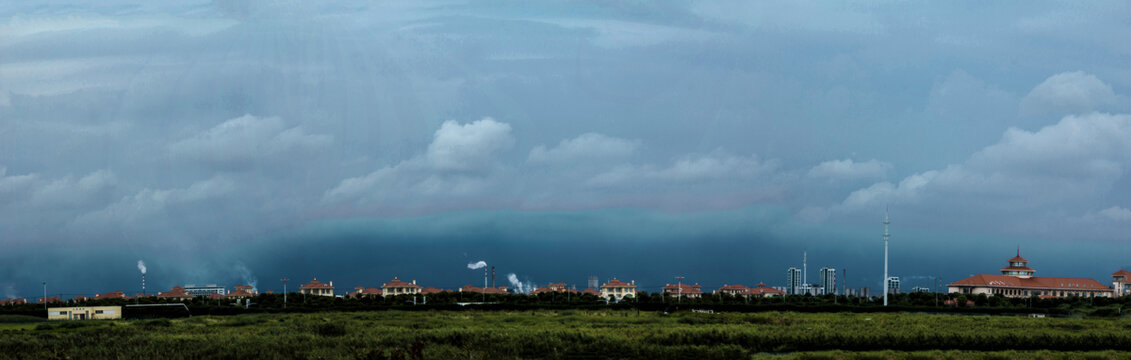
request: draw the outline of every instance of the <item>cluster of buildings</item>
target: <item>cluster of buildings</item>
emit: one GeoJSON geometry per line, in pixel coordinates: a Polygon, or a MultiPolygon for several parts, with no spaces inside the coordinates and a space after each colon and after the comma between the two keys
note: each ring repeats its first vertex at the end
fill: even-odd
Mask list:
{"type": "MultiPolygon", "coordinates": [[[[989,296],[1057,298],[1074,297],[1117,297],[1131,294],[1131,272],[1120,270],[1112,274],[1111,286],[1090,278],[1040,277],[1025,258],[1021,258],[1019,248],[1016,256],[1007,260],[1007,266],[1000,269],[1000,274],[979,274],[948,284],[948,292],[971,295],[985,294],[989,296]]],[[[786,287],[771,287],[761,283],[750,287],[738,284],[726,284],[710,293],[752,298],[791,295],[811,295],[839,294],[871,297],[868,287],[856,289],[846,288],[839,282],[837,269],[826,267],[820,268],[818,283],[806,282],[806,265],[804,259],[802,268],[792,267],[787,270],[786,287]]],[[[354,298],[447,293],[490,294],[509,294],[509,288],[503,286],[489,286],[465,285],[454,290],[420,286],[415,280],[405,281],[396,277],[378,287],[357,286],[350,292],[338,295],[332,281],[322,282],[316,278],[300,286],[299,292],[304,295],[354,298]]],[[[232,290],[213,284],[200,286],[189,284],[153,294],[139,293],[132,297],[120,290],[72,298],[69,302],[80,303],[89,300],[149,298],[184,301],[199,297],[218,300],[240,300],[258,295],[259,291],[253,285],[236,285],[232,290]]],[[[561,282],[534,289],[532,295],[551,293],[592,295],[615,302],[636,298],[639,294],[634,280],[626,282],[614,278],[597,287],[596,277],[590,277],[589,287],[580,291],[561,282]]],[[[665,296],[691,299],[703,297],[706,293],[700,284],[684,284],[681,277],[678,284],[665,284],[661,290],[665,296]]],[[[86,319],[113,316],[108,310],[91,307],[80,313],[51,314],[51,316],[86,319]]],[[[898,294],[900,287],[899,277],[888,277],[887,282],[889,292],[898,294]]],[[[62,304],[68,302],[56,297],[40,297],[37,302],[43,304],[62,304]]],[[[0,306],[26,304],[26,299],[0,299],[0,306]]],[[[911,292],[931,292],[928,287],[914,287],[911,292]]]]}

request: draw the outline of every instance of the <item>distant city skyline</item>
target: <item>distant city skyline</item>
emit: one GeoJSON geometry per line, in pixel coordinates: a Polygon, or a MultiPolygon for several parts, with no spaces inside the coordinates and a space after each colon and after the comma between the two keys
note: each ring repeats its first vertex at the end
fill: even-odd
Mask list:
{"type": "Polygon", "coordinates": [[[992,272],[1019,246],[1043,273],[1101,280],[1131,263],[1131,42],[1125,2],[919,3],[694,2],[686,3],[387,1],[359,4],[278,1],[86,2],[62,0],[0,3],[0,298],[41,296],[44,281],[50,294],[140,289],[137,260],[148,264],[147,289],[166,289],[186,283],[232,285],[256,281],[260,289],[280,290],[282,279],[330,278],[341,286],[374,286],[396,276],[448,288],[483,282],[466,264],[483,260],[522,283],[585,285],[588,276],[634,280],[645,289],[670,283],[674,274],[712,288],[727,284],[783,286],[783,273],[806,251],[809,264],[851,272],[850,286],[880,295],[883,284],[882,218],[891,210],[890,272],[905,290],[992,272]]]}

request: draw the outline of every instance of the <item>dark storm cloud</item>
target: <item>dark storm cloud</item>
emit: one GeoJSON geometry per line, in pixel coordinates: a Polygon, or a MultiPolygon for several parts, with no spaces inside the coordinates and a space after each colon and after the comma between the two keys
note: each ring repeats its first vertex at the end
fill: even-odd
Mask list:
{"type": "Polygon", "coordinates": [[[1128,55],[1126,3],[979,4],[973,13],[966,4],[719,2],[697,4],[404,2],[353,4],[293,1],[237,1],[154,3],[44,1],[0,4],[0,291],[26,297],[43,277],[77,293],[131,286],[138,258],[150,265],[153,281],[166,287],[184,282],[233,282],[314,276],[370,286],[396,274],[451,287],[462,285],[466,261],[484,259],[537,282],[616,276],[660,285],[676,272],[711,282],[780,283],[782,270],[806,247],[815,266],[850,267],[850,278],[878,287],[876,261],[879,213],[889,205],[904,237],[893,269],[911,278],[990,271],[1020,243],[1036,262],[1065,250],[1098,262],[1047,264],[1048,273],[1101,277],[1118,266],[1131,224],[1131,147],[1128,55]],[[661,259],[679,256],[685,268],[663,268],[661,259]]]}

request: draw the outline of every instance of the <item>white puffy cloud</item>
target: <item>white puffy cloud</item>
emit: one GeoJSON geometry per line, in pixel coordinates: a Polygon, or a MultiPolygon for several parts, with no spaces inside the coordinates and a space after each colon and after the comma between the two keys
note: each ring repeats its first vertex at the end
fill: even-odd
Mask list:
{"type": "Polygon", "coordinates": [[[845,159],[843,160],[834,160],[826,161],[810,169],[806,175],[812,178],[817,178],[833,180],[852,180],[882,178],[893,168],[891,164],[874,159],[862,162],[856,162],[851,159],[845,159]]]}
{"type": "Polygon", "coordinates": [[[566,162],[584,160],[588,161],[615,160],[629,156],[636,152],[641,146],[641,141],[613,137],[598,133],[586,133],[574,138],[561,140],[558,145],[552,148],[548,148],[544,145],[538,145],[529,152],[528,163],[543,163],[566,162]]]}
{"type": "Polygon", "coordinates": [[[678,158],[666,167],[658,167],[654,165],[621,165],[590,178],[586,183],[591,186],[617,186],[621,185],[636,186],[659,182],[668,184],[685,183],[714,180],[741,181],[772,174],[779,166],[777,161],[771,160],[767,161],[761,160],[757,155],[739,156],[718,150],[709,154],[701,155],[690,155],[678,158]]]}
{"type": "Polygon", "coordinates": [[[433,139],[427,150],[426,159],[433,168],[443,171],[483,171],[494,163],[494,154],[509,149],[514,143],[509,124],[498,122],[491,118],[482,119],[462,125],[453,120],[446,121],[434,134],[433,139]]]}
{"type": "Polygon", "coordinates": [[[1124,208],[1117,206],[1113,206],[1111,207],[1100,211],[1099,214],[1111,220],[1118,221],[1131,221],[1131,209],[1124,208]]]}
{"type": "Polygon", "coordinates": [[[1084,113],[1092,111],[1105,110],[1121,101],[1121,97],[1115,94],[1111,86],[1105,83],[1095,76],[1081,71],[1056,74],[1048,78],[1031,90],[1025,98],[1020,102],[1020,111],[1023,116],[1059,116],[1084,113]]]}
{"type": "Polygon", "coordinates": [[[465,196],[479,193],[488,186],[499,186],[497,182],[486,181],[483,176],[490,176],[493,170],[499,170],[496,157],[498,153],[511,147],[514,142],[509,124],[498,122],[489,117],[463,125],[453,121],[446,121],[434,134],[433,139],[423,156],[414,157],[394,165],[384,167],[363,176],[347,178],[324,194],[323,200],[327,202],[346,201],[370,202],[379,199],[398,199],[403,201],[419,196],[465,196]]]}
{"type": "Polygon", "coordinates": [[[117,178],[113,172],[105,169],[95,171],[76,179],[71,175],[67,175],[57,178],[46,178],[36,173],[8,176],[6,167],[0,166],[0,199],[3,203],[0,208],[4,207],[27,210],[31,207],[42,210],[60,210],[66,208],[78,208],[98,205],[100,195],[105,195],[117,185],[117,178]]]}
{"type": "Polygon", "coordinates": [[[268,117],[262,118],[249,115],[228,120],[197,135],[170,145],[169,149],[173,154],[215,165],[219,167],[232,169],[245,168],[272,157],[290,157],[300,153],[320,149],[332,143],[332,137],[328,135],[309,134],[301,127],[288,127],[279,117],[268,117]]]}
{"type": "MultiPolygon", "coordinates": [[[[1017,129],[1008,129],[999,142],[974,154],[962,163],[910,175],[897,184],[882,182],[851,192],[835,210],[852,212],[878,208],[890,204],[921,215],[924,221],[964,222],[995,227],[995,231],[1050,235],[1057,231],[1068,230],[1050,226],[1051,222],[1071,220],[1070,214],[1082,212],[1105,200],[1112,191],[1119,191],[1113,187],[1131,168],[1131,115],[1092,114],[1065,117],[1058,123],[1033,132],[1017,129]],[[947,215],[942,218],[926,220],[939,212],[947,215]]],[[[1110,208],[1083,218],[1094,219],[1101,216],[1111,219],[1123,219],[1124,209],[1110,208]]]]}
{"type": "Polygon", "coordinates": [[[146,188],[132,195],[126,196],[102,209],[82,215],[76,218],[75,223],[84,226],[110,226],[121,223],[130,224],[162,212],[168,207],[183,204],[198,202],[222,196],[233,192],[235,188],[235,182],[226,177],[217,176],[206,180],[196,182],[185,188],[161,189],[154,190],[146,188]]]}

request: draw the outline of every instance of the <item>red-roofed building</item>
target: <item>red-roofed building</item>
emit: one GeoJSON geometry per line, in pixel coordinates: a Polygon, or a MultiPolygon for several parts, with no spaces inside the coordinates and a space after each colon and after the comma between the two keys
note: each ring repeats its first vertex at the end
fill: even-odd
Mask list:
{"type": "Polygon", "coordinates": [[[580,290],[580,294],[587,294],[596,296],[600,297],[601,295],[599,291],[595,289],[589,288],[586,289],[581,291],[580,290]]]}
{"type": "Polygon", "coordinates": [[[545,287],[537,288],[530,293],[533,295],[544,293],[578,293],[578,290],[569,289],[565,283],[552,283],[545,287]]]}
{"type": "Polygon", "coordinates": [[[620,301],[626,297],[631,298],[636,298],[636,286],[633,281],[630,283],[623,282],[614,278],[607,283],[602,285],[600,291],[600,297],[611,300],[620,301]]]}
{"type": "Polygon", "coordinates": [[[26,299],[20,298],[13,298],[9,299],[0,299],[0,306],[7,306],[12,305],[27,304],[26,299]]]}
{"type": "Polygon", "coordinates": [[[410,295],[419,294],[421,291],[422,287],[416,284],[416,281],[408,282],[402,281],[397,277],[389,282],[382,285],[382,296],[410,295]]]}
{"type": "Polygon", "coordinates": [[[362,286],[355,287],[355,291],[347,295],[347,297],[357,298],[366,297],[380,297],[382,294],[382,290],[377,288],[366,288],[362,286]]]}
{"type": "Polygon", "coordinates": [[[474,293],[479,294],[507,294],[506,286],[493,287],[481,288],[471,285],[466,285],[457,289],[457,291],[462,292],[474,293]]]}
{"type": "MultiPolygon", "coordinates": [[[[253,286],[247,285],[236,285],[233,291],[227,293],[224,297],[231,299],[239,299],[253,297],[257,295],[257,291],[253,286]]],[[[331,286],[331,294],[333,288],[331,286]]]]}
{"type": "Polygon", "coordinates": [[[76,296],[71,299],[72,302],[84,302],[89,300],[92,298],[85,296],[76,296]]]}
{"type": "Polygon", "coordinates": [[[131,297],[126,296],[123,291],[118,290],[107,293],[101,294],[97,294],[91,299],[93,300],[116,299],[131,299],[131,297]]]}
{"type": "Polygon", "coordinates": [[[702,295],[701,286],[698,284],[691,285],[683,284],[666,284],[662,289],[665,296],[677,297],[699,298],[702,295]]]}
{"type": "Polygon", "coordinates": [[[714,292],[717,293],[721,293],[730,295],[734,296],[745,295],[749,289],[749,288],[743,285],[737,284],[733,285],[723,284],[725,285],[714,292]]]}
{"type": "Polygon", "coordinates": [[[1114,294],[1112,289],[1096,280],[1087,278],[1041,277],[1032,276],[1036,271],[1028,266],[1028,260],[1021,258],[1018,251],[1017,256],[1008,260],[1008,266],[1001,269],[1002,275],[981,274],[972,276],[947,285],[950,293],[972,294],[1001,295],[1009,297],[1024,297],[1035,296],[1051,298],[1058,298],[1074,296],[1085,297],[1110,297],[1114,294]]]}
{"type": "Polygon", "coordinates": [[[185,291],[183,287],[179,286],[174,286],[171,291],[163,292],[158,292],[157,298],[161,299],[176,300],[190,300],[194,297],[185,291]]]}
{"type": "Polygon", "coordinates": [[[58,296],[54,296],[52,297],[46,297],[48,298],[41,297],[37,299],[37,303],[62,303],[62,301],[58,296]]]}
{"type": "Polygon", "coordinates": [[[448,292],[452,292],[451,290],[445,289],[441,289],[434,287],[426,287],[428,288],[424,288],[419,292],[422,294],[426,295],[430,294],[434,294],[448,292]]]}
{"type": "Polygon", "coordinates": [[[1118,297],[1127,295],[1131,293],[1131,289],[1127,285],[1131,280],[1131,273],[1126,270],[1120,269],[1120,270],[1112,274],[1113,280],[1113,295],[1118,297]]]}
{"type": "Polygon", "coordinates": [[[328,283],[323,283],[314,278],[311,282],[300,286],[300,293],[309,295],[322,296],[328,296],[332,297],[334,296],[332,280],[328,283]]]}
{"type": "Polygon", "coordinates": [[[764,283],[759,283],[756,287],[750,288],[747,290],[746,294],[753,297],[769,297],[782,296],[787,295],[785,291],[766,286],[764,283]]]}

